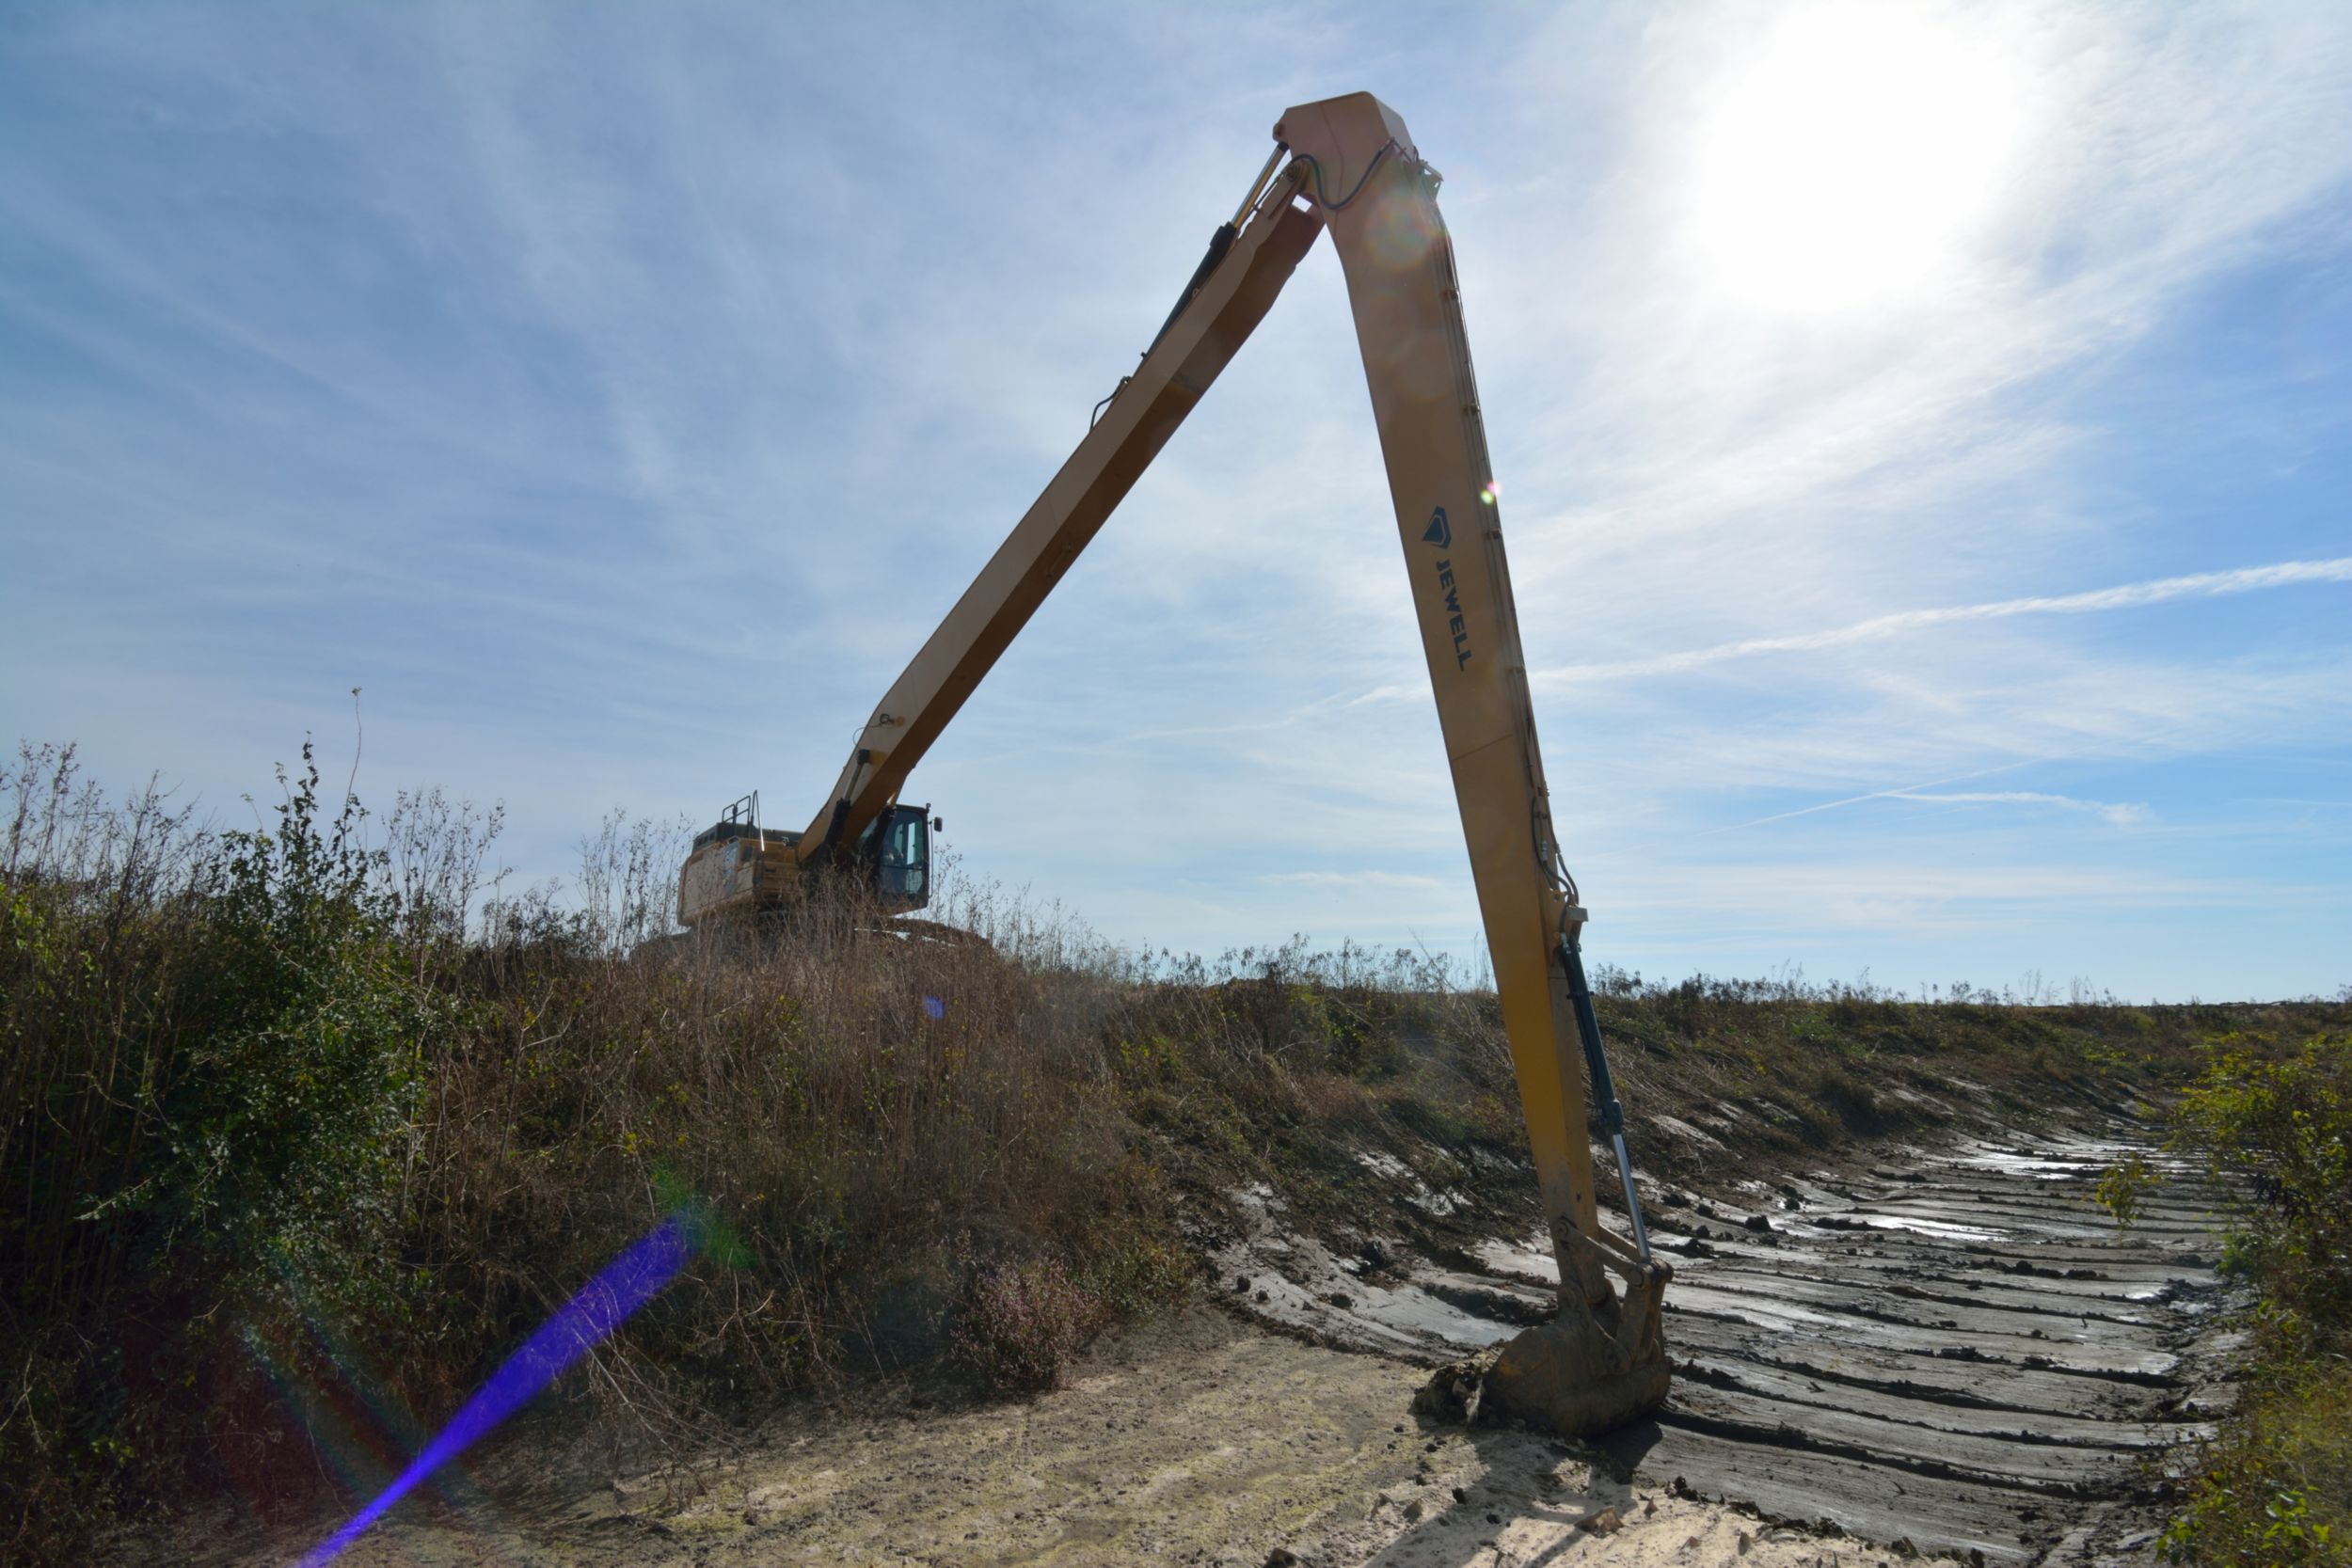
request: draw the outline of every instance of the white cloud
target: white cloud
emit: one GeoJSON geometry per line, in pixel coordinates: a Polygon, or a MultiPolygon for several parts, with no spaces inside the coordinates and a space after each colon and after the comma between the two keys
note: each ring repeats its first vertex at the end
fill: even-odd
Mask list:
{"type": "MultiPolygon", "coordinates": [[[[69,375],[8,398],[0,479],[39,507],[0,599],[22,641],[0,695],[34,734],[109,735],[128,774],[203,757],[224,798],[305,724],[335,733],[348,685],[369,687],[371,754],[472,795],[525,798],[557,856],[606,803],[698,810],[756,783],[781,810],[831,779],[859,719],[1068,451],[1261,157],[1273,113],[1339,87],[1387,82],[1446,184],[1558,811],[1625,904],[1675,885],[1679,849],[1766,856],[1804,839],[1801,886],[1854,910],[1912,898],[1940,861],[1887,852],[1887,835],[2041,835],[2010,861],[2143,849],[2159,835],[2071,832],[2061,814],[2158,789],[2131,768],[2203,753],[2308,763],[2352,721],[2352,662],[2328,585],[2346,581],[2340,513],[2313,517],[2324,479],[2259,488],[2225,426],[2269,423],[2273,408],[2212,381],[2186,322],[2262,264],[2288,282],[2339,263],[2352,137],[2352,14],[2335,6],[1919,5],[1892,24],[1830,4],[1464,11],[1435,31],[1329,27],[1321,12],[917,8],[900,18],[738,7],[143,15],[82,8],[20,29],[0,65],[7,325],[69,375]],[[1758,61],[1829,71],[1820,89],[1899,119],[1912,103],[1873,64],[1931,71],[1947,36],[1968,65],[1915,100],[1964,119],[1997,83],[2006,162],[1962,136],[1906,158],[1922,128],[1782,119],[1758,61]],[[1741,164],[1717,106],[1818,157],[1765,173],[1810,185],[1707,213],[1706,170],[1741,164]],[[2120,441],[2168,425],[2213,445],[2208,509],[2175,508],[2120,441]],[[1836,809],[1887,796],[1995,792],[2020,810],[1836,809]],[[2202,618],[2196,606],[2268,590],[2273,617],[2202,618]],[[1826,255],[1872,266],[1825,292],[1804,267],[1826,255]],[[1916,184],[1847,200],[1890,169],[1916,184]]],[[[987,869],[1073,899],[1112,934],[1177,927],[1201,944],[1438,921],[1467,941],[1475,918],[1339,270],[1326,245],[917,776],[987,869]]],[[[2051,864],[2000,917],[2038,940],[2072,940],[2087,923],[2028,919],[2153,885],[2153,871],[2051,864]]],[[[2264,437],[2272,473],[2325,465],[2352,436],[2318,379],[2264,437]]],[[[2257,391],[2282,388],[2264,317],[2223,346],[2257,391]]],[[[1779,864],[1754,870],[1751,931],[1794,930],[1779,864]]],[[[1659,939],[1680,951],[1713,942],[1701,900],[1659,939]]],[[[2259,787],[2315,799],[2342,792],[2309,768],[2259,787]]],[[[2305,331],[2296,375],[2337,373],[2305,331]]]]}
{"type": "Polygon", "coordinates": [[[1680,863],[1665,865],[1607,904],[1597,928],[1625,928],[1630,938],[1676,928],[1752,937],[1785,930],[1954,936],[2022,922],[2120,920],[2191,909],[2219,911],[2258,909],[2270,899],[2307,917],[2329,897],[2326,887],[2281,885],[2258,878],[2191,874],[2149,867],[2068,866],[2003,860],[1963,865],[1941,860],[1872,853],[1838,864],[1680,863]]]}

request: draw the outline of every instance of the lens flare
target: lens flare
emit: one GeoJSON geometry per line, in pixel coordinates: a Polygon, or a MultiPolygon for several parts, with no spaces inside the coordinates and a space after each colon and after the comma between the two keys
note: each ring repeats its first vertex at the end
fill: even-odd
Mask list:
{"type": "Polygon", "coordinates": [[[520,1348],[511,1355],[397,1479],[332,1536],[300,1560],[299,1568],[324,1568],[406,1494],[521,1407],[612,1332],[672,1279],[693,1250],[686,1216],[674,1214],[604,1268],[520,1348]]]}

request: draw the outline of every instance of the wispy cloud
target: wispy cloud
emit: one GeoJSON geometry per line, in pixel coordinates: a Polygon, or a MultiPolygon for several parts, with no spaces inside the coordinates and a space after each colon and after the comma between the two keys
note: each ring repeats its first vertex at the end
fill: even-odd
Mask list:
{"type": "Polygon", "coordinates": [[[1670,863],[1605,910],[1605,924],[1716,931],[1743,926],[1763,931],[1789,922],[1822,930],[1879,931],[1908,930],[1947,938],[1968,929],[2036,922],[2052,916],[2122,923],[2170,914],[2181,908],[2249,911],[2272,900],[2309,920],[2330,897],[2327,886],[2217,872],[2205,876],[2159,867],[2112,868],[2058,865],[2004,859],[1962,866],[1931,858],[1907,859],[1889,856],[1822,865],[1670,863]]]}
{"type": "Polygon", "coordinates": [[[1894,612],[1816,631],[1735,641],[1638,660],[1578,664],[1530,673],[1531,683],[1560,683],[1680,673],[1731,661],[1773,655],[1810,652],[1896,638],[1949,625],[2038,615],[2076,615],[2143,607],[2191,597],[2216,597],[2306,584],[2352,581],[2352,556],[2165,578],[2064,595],[2031,596],[1894,612]]]}
{"type": "MultiPolygon", "coordinates": [[[[48,8],[0,49],[0,707],[27,734],[80,736],[124,777],[162,765],[228,801],[307,727],[336,734],[350,684],[368,688],[371,770],[516,801],[517,864],[554,871],[598,810],[699,811],[755,784],[782,801],[823,786],[872,703],[1061,460],[1263,156],[1273,113],[1346,84],[1412,81],[1395,104],[1443,170],[1558,813],[1611,911],[1691,894],[1618,960],[1670,969],[1705,951],[1859,968],[1909,898],[1933,941],[1976,940],[1961,908],[2019,954],[1922,971],[2077,966],[2188,985],[2217,946],[2074,957],[2165,877],[2268,888],[2352,885],[2352,865],[2309,852],[2324,812],[2216,797],[2340,798],[2352,720],[2346,324],[2343,198],[2352,175],[2352,12],[2320,0],[2236,8],[1989,0],[1908,8],[1994,75],[2015,160],[1922,288],[1793,312],[1757,296],[1752,253],[1825,242],[1789,212],[1949,214],[1929,161],[1870,116],[1829,116],[1903,167],[1900,199],[1756,204],[1729,245],[1687,244],[1708,161],[1745,148],[1714,108],[1767,101],[1756,72],[1859,13],[1860,0],[1452,10],[1435,33],[1331,29],[1311,67],[1276,44],[1328,21],[1309,6],[1213,13],[1045,0],[1018,11],[913,0],[893,16],[707,3],[587,11],[523,0],[495,9],[48,8]],[[2226,814],[2294,824],[2296,850],[2262,863],[2209,827],[2226,814]],[[2105,798],[2161,800],[2173,833],[2085,832],[2133,809],[2105,798]],[[2270,595],[2216,637],[2225,595],[2270,595]],[[1850,909],[1831,944],[1804,906],[1850,909]]],[[[953,726],[917,777],[976,868],[1064,899],[1108,930],[1200,946],[1412,927],[1459,951],[1478,926],[1341,271],[1327,245],[953,726]]],[[[2305,903],[2245,949],[2280,974],[2335,961],[2305,903]]],[[[1915,50],[1867,76],[1866,105],[1937,61],[1915,50]]],[[[1761,171],[1801,182],[1839,165],[1836,146],[1761,171]]]]}
{"type": "Polygon", "coordinates": [[[1930,793],[1915,791],[1893,791],[1887,798],[1935,803],[2042,805],[2095,814],[2118,827],[2140,826],[2154,820],[2154,815],[2145,803],[2099,801],[2049,793],[2029,791],[1930,793]]]}
{"type": "Polygon", "coordinates": [[[1899,798],[1946,784],[2008,771],[2023,765],[2012,763],[1919,784],[1899,786],[1864,792],[1716,827],[1697,836],[1711,836],[1766,826],[1882,800],[1899,798]]]}
{"type": "Polygon", "coordinates": [[[1310,871],[1266,874],[1259,879],[1268,883],[1298,885],[1342,889],[1359,888],[1406,889],[1418,892],[1439,890],[1451,893],[1454,890],[1436,878],[1422,875],[1368,870],[1352,872],[1310,871]]]}

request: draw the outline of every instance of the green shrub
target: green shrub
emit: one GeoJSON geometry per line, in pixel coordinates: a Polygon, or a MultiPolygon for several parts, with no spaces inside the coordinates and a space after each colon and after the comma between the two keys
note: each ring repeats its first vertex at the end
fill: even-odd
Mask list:
{"type": "Polygon", "coordinates": [[[2263,1370],[2237,1409],[2201,1452],[2185,1505],[2162,1538],[2174,1560],[2243,1568],[2337,1568],[2352,1562],[2352,1372],[2341,1359],[2288,1362],[2265,1355],[2263,1370]]]}
{"type": "Polygon", "coordinates": [[[2201,1451],[2185,1507],[2165,1534],[2167,1549],[2178,1560],[2233,1565],[2352,1564],[2352,1036],[2321,1034],[2283,1047],[2267,1035],[2230,1034],[2212,1042],[2203,1074],[2185,1094],[2175,1113],[2178,1141],[2203,1155],[2217,1175],[2250,1180],[2254,1192],[2238,1214],[2227,1251],[2231,1268],[2250,1276],[2259,1295],[2251,1315],[2253,1355],[2243,1401],[2201,1451]]]}
{"type": "Polygon", "coordinates": [[[395,910],[382,890],[383,853],[362,847],[356,804],[326,817],[307,745],[301,774],[287,780],[275,829],[202,834],[152,787],[118,807],[78,785],[71,750],[27,748],[0,779],[7,813],[0,856],[0,1169],[9,1197],[0,1259],[13,1336],[11,1402],[26,1418],[0,1428],[0,1476],[24,1506],[17,1528],[40,1523],[59,1474],[167,1467],[208,1452],[202,1438],[235,1399],[220,1369],[243,1364],[237,1338],[255,1321],[290,1313],[287,1281],[300,1277],[336,1309],[386,1308],[398,1278],[377,1239],[396,1229],[399,1179],[420,1095],[420,1057],[442,1013],[394,939],[395,910]]]}
{"type": "Polygon", "coordinates": [[[2119,1229],[2128,1229],[2136,1221],[2142,1197],[2160,1179],[2141,1154],[2135,1151],[2124,1161],[2104,1172],[2094,1190],[2093,1200],[2113,1217],[2119,1229]]]}

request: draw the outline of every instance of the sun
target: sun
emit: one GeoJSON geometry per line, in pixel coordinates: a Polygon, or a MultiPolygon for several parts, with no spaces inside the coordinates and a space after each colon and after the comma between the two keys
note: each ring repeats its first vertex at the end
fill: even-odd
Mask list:
{"type": "Polygon", "coordinates": [[[1963,269],[1974,242],[1997,210],[2021,149],[2022,82],[2015,62],[1989,33],[1917,6],[1829,3],[1787,16],[1711,95],[1697,128],[1688,233],[1707,277],[1723,291],[1754,307],[1807,313],[1879,308],[1929,295],[1963,269]]]}

